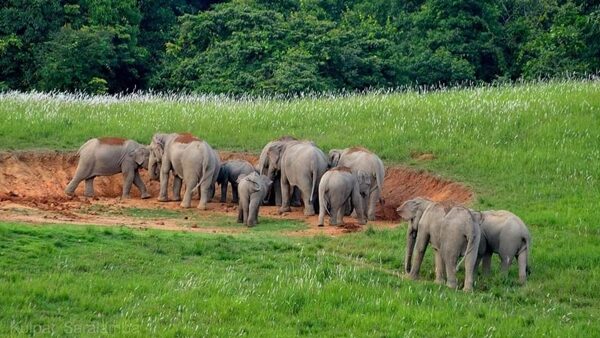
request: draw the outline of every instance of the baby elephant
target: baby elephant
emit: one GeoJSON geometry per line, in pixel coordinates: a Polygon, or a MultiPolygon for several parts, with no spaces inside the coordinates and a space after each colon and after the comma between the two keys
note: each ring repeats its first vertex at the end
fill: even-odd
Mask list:
{"type": "Polygon", "coordinates": [[[491,258],[493,253],[499,254],[501,259],[501,268],[503,273],[507,274],[514,257],[517,258],[519,269],[519,283],[525,284],[529,270],[528,258],[531,251],[531,237],[527,227],[520,218],[508,211],[482,211],[483,219],[481,225],[481,239],[479,247],[478,262],[482,259],[483,271],[484,274],[489,274],[491,267],[491,258]]]}
{"type": "Polygon", "coordinates": [[[227,189],[229,184],[231,184],[232,188],[233,203],[238,203],[238,186],[237,179],[242,175],[247,175],[252,173],[256,171],[254,167],[248,161],[240,160],[230,160],[222,163],[216,182],[221,185],[221,194],[220,203],[226,203],[227,189]]]}
{"type": "Polygon", "coordinates": [[[325,213],[328,212],[330,216],[330,225],[337,225],[343,224],[343,217],[348,209],[350,211],[355,208],[359,224],[363,225],[367,223],[367,217],[366,212],[369,192],[371,184],[371,178],[368,173],[361,171],[354,173],[347,167],[335,167],[324,174],[319,185],[319,200],[321,204],[319,215],[318,226],[324,226],[325,213]]]}
{"type": "Polygon", "coordinates": [[[242,223],[250,227],[255,226],[258,222],[258,216],[259,208],[268,192],[272,183],[271,179],[264,175],[260,175],[253,171],[250,175],[243,175],[238,178],[238,192],[239,196],[238,215],[238,223],[242,223]]]}
{"type": "Polygon", "coordinates": [[[143,199],[150,197],[144,184],[139,175],[138,170],[140,168],[148,169],[148,165],[150,152],[148,148],[134,141],[121,138],[105,138],[95,138],[91,139],[81,146],[77,153],[79,156],[79,160],[75,175],[66,188],[65,193],[69,196],[73,196],[76,189],[80,182],[85,180],[85,197],[94,197],[93,181],[96,176],[110,176],[118,173],[122,173],[124,178],[122,196],[122,198],[129,198],[132,183],[138,188],[143,199]]]}

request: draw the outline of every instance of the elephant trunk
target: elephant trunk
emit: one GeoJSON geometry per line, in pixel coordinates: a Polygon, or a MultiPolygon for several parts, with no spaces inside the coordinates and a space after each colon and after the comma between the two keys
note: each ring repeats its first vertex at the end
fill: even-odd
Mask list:
{"type": "Polygon", "coordinates": [[[406,273],[410,273],[412,268],[412,258],[416,241],[416,232],[412,230],[412,228],[409,223],[409,226],[407,230],[406,244],[405,265],[405,271],[406,273]]]}
{"type": "Polygon", "coordinates": [[[150,180],[157,181],[159,180],[159,172],[160,168],[159,163],[158,161],[151,159],[150,160],[148,165],[148,169],[150,180]]]}

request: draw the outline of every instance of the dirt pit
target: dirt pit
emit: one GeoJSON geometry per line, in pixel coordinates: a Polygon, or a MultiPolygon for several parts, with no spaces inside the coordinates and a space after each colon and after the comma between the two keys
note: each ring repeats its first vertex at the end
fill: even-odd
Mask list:
{"type": "MultiPolygon", "coordinates": [[[[136,217],[123,215],[117,212],[99,213],[90,209],[90,205],[105,206],[109,211],[122,210],[129,208],[169,210],[184,211],[179,206],[179,202],[158,202],[156,198],[159,190],[159,182],[149,181],[147,172],[142,170],[141,175],[153,198],[145,200],[139,199],[139,193],[134,186],[131,192],[132,200],[120,200],[122,188],[122,176],[97,177],[94,182],[96,198],[83,198],[83,181],[78,188],[74,199],[64,195],[64,189],[74,174],[78,159],[75,153],[52,151],[17,151],[0,153],[0,219],[6,221],[17,221],[35,223],[59,223],[88,224],[112,226],[124,226],[206,232],[242,232],[248,230],[243,226],[226,228],[222,227],[199,226],[195,223],[161,217],[140,219],[136,217]]],[[[399,223],[399,217],[394,210],[407,199],[421,196],[437,201],[444,201],[450,204],[469,204],[474,196],[470,189],[463,185],[443,179],[424,171],[417,171],[403,167],[388,167],[386,171],[383,195],[386,204],[379,206],[376,214],[378,221],[370,223],[377,227],[390,227],[399,223]]],[[[301,208],[293,208],[292,212],[279,215],[277,207],[266,206],[261,208],[260,214],[269,218],[302,220],[308,224],[309,229],[288,232],[292,235],[306,235],[323,234],[334,235],[362,230],[365,226],[358,226],[353,218],[347,216],[344,220],[347,224],[342,227],[326,226],[322,228],[317,227],[317,216],[305,217],[301,208]]],[[[231,203],[211,202],[207,211],[197,211],[198,213],[237,216],[237,206],[231,203]]],[[[222,160],[237,159],[244,159],[256,164],[257,155],[244,153],[220,152],[222,160]]],[[[216,195],[213,201],[218,201],[221,189],[216,189],[216,195]]]]}

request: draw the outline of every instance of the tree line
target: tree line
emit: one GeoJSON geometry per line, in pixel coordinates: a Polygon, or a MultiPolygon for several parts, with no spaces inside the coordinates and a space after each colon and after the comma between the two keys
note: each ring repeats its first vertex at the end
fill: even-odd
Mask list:
{"type": "Polygon", "coordinates": [[[81,91],[91,93],[112,93],[151,89],[163,91],[182,91],[208,93],[258,94],[297,93],[311,91],[359,90],[373,88],[424,85],[428,86],[560,77],[569,74],[596,73],[600,68],[600,2],[579,0],[236,0],[226,1],[204,0],[4,0],[0,5],[0,90],[81,91]]]}

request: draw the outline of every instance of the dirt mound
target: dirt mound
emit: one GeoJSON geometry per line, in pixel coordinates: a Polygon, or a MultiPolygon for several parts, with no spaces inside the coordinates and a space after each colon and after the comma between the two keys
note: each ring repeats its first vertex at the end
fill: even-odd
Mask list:
{"type": "MultiPolygon", "coordinates": [[[[64,189],[74,174],[78,159],[75,153],[54,151],[19,151],[0,153],[0,202],[14,202],[44,210],[67,210],[71,201],[64,193],[64,189]]],[[[466,204],[472,200],[473,193],[463,185],[442,179],[429,173],[401,167],[391,167],[386,170],[383,195],[385,206],[379,206],[377,213],[378,219],[396,222],[399,218],[394,210],[407,199],[420,196],[429,198],[436,201],[445,201],[449,203],[466,204]]],[[[110,177],[97,177],[94,182],[95,194],[100,198],[120,198],[122,189],[122,178],[120,174],[110,177]]],[[[253,154],[220,151],[222,160],[241,159],[257,164],[258,157],[253,154]]],[[[153,208],[159,206],[154,197],[149,200],[137,200],[139,193],[134,186],[131,193],[137,207],[153,208]]],[[[147,172],[142,170],[141,175],[152,197],[158,196],[159,182],[149,181],[147,172]]],[[[223,204],[211,203],[214,211],[234,212],[235,206],[224,206],[221,211],[223,204]]],[[[84,185],[82,182],[75,192],[79,197],[83,194],[84,185]]],[[[301,208],[287,215],[288,218],[298,218],[296,213],[301,214],[301,208]]],[[[215,201],[219,198],[220,189],[216,189],[215,201]]]]}

